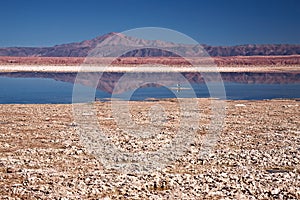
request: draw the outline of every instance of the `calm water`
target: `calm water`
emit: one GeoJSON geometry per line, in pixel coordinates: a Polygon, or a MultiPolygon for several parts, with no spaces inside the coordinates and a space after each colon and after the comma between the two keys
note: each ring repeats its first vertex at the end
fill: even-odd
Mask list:
{"type": "MultiPolygon", "coordinates": [[[[1,77],[0,75],[0,104],[11,104],[18,103],[27,104],[32,103],[36,104],[53,103],[72,103],[73,83],[58,81],[48,78],[21,78],[1,77]]],[[[300,98],[300,84],[298,83],[273,84],[247,83],[242,83],[226,82],[224,83],[226,94],[226,99],[242,99],[247,100],[262,99],[285,98],[300,98]]],[[[177,92],[175,84],[171,90],[165,87],[150,87],[140,88],[134,91],[130,98],[132,100],[144,100],[148,98],[170,98],[178,96],[183,97],[191,97],[194,91],[197,97],[210,97],[209,92],[205,84],[201,83],[192,83],[193,90],[189,89],[184,89],[177,92]]],[[[112,94],[98,89],[95,96],[100,99],[110,98],[112,94]]],[[[133,91],[127,91],[120,94],[115,95],[116,98],[122,98],[127,95],[127,96],[133,91]]],[[[80,86],[84,89],[89,89],[88,87],[80,86]]]]}

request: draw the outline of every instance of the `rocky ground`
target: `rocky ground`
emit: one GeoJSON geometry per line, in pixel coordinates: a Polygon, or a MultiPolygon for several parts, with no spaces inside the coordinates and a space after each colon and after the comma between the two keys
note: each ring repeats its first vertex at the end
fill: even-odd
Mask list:
{"type": "MultiPolygon", "coordinates": [[[[234,101],[226,101],[226,115],[221,133],[215,146],[206,154],[198,154],[202,147],[204,139],[209,133],[213,103],[219,104],[219,100],[199,99],[199,107],[189,107],[186,111],[184,117],[199,123],[199,127],[191,127],[195,132],[195,140],[190,144],[189,151],[171,163],[153,171],[138,173],[123,173],[115,169],[109,169],[100,163],[97,156],[90,154],[79,138],[79,133],[82,127],[75,119],[78,114],[73,115],[72,105],[0,105],[0,189],[1,199],[178,199],[300,199],[300,117],[299,100],[234,101]],[[199,118],[194,117],[196,113],[201,113],[199,118]]],[[[155,151],[173,138],[179,126],[181,110],[176,99],[141,102],[129,102],[129,108],[132,119],[138,126],[145,126],[151,122],[155,124],[156,120],[164,120],[162,129],[147,140],[143,140],[130,134],[131,129],[125,130],[115,120],[120,117],[112,112],[110,102],[95,102],[95,110],[100,126],[118,148],[130,152],[155,151]],[[165,113],[164,117],[160,118],[160,110],[158,106],[164,107],[165,113]]],[[[87,118],[91,113],[78,113],[87,118]]]]}

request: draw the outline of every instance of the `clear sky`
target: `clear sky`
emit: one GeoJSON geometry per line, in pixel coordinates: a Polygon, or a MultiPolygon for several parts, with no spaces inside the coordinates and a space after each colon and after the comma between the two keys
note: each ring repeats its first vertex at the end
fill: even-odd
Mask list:
{"type": "Polygon", "coordinates": [[[217,45],[257,44],[278,43],[300,44],[300,0],[295,0],[0,0],[0,47],[15,46],[47,46],[90,39],[109,32],[121,32],[130,29],[142,27],[161,27],[173,29],[186,34],[202,44],[217,45]]]}

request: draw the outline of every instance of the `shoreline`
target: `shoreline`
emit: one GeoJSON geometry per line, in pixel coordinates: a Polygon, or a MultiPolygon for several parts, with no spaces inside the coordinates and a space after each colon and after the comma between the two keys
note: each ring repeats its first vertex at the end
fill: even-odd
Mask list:
{"type": "Polygon", "coordinates": [[[277,73],[281,72],[290,73],[300,73],[300,65],[289,65],[281,66],[265,65],[259,66],[255,65],[239,66],[223,66],[219,67],[215,66],[177,66],[153,65],[148,64],[142,66],[134,65],[130,65],[118,66],[120,65],[108,66],[103,65],[95,66],[75,66],[53,65],[0,65],[0,72],[55,72],[60,73],[75,72],[117,72],[115,73],[122,72],[173,72],[177,73],[184,72],[262,72],[277,73]]]}
{"type": "Polygon", "coordinates": [[[118,58],[110,57],[29,57],[18,57],[0,56],[0,72],[77,72],[81,71],[86,72],[136,72],[202,72],[285,72],[300,73],[300,55],[290,55],[286,56],[240,56],[218,57],[205,57],[201,58],[193,57],[189,57],[185,58],[181,57],[122,57],[118,58]]]}
{"type": "MultiPolygon", "coordinates": [[[[95,104],[99,104],[115,102],[126,102],[137,103],[139,104],[144,102],[148,103],[163,102],[175,102],[177,98],[154,98],[142,100],[129,100],[131,101],[120,99],[105,98],[103,99],[96,99],[98,100],[92,102],[76,103],[24,103],[0,103],[0,106],[6,106],[4,105],[11,106],[20,106],[24,105],[29,106],[52,106],[50,105],[57,106],[67,106],[78,105],[82,104],[82,105],[91,103],[95,104]]],[[[203,97],[198,97],[200,98],[184,98],[184,99],[200,101],[221,101],[226,103],[243,102],[253,102],[251,103],[260,102],[300,102],[300,98],[294,97],[296,98],[282,98],[262,99],[223,99],[208,97],[207,98],[203,97]]]]}

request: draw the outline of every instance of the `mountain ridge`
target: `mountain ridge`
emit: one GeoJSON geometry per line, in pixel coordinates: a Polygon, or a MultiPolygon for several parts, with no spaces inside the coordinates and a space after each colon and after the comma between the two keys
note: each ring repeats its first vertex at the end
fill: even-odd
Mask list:
{"type": "MultiPolygon", "coordinates": [[[[98,44],[109,43],[111,46],[126,47],[131,45],[136,46],[145,47],[149,46],[154,48],[144,48],[138,49],[125,53],[122,57],[178,57],[175,53],[159,48],[160,47],[167,47],[175,50],[178,49],[188,56],[193,55],[190,51],[196,48],[200,49],[204,48],[209,56],[215,57],[242,56],[272,56],[281,55],[279,56],[288,55],[300,55],[300,44],[249,44],[229,46],[212,46],[204,44],[203,45],[177,44],[170,42],[155,40],[148,40],[137,38],[127,36],[121,33],[112,32],[107,34],[99,36],[89,40],[84,40],[80,42],[75,42],[57,45],[50,47],[10,47],[0,48],[0,56],[32,57],[86,57],[98,44]]],[[[113,51],[113,49],[109,49],[108,52],[113,51]]]]}

